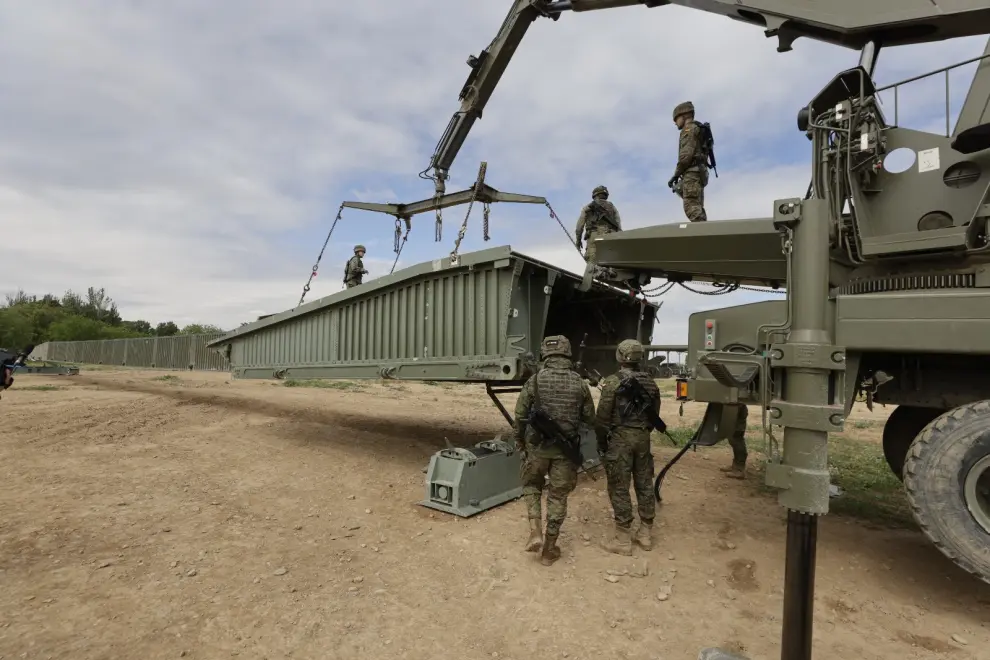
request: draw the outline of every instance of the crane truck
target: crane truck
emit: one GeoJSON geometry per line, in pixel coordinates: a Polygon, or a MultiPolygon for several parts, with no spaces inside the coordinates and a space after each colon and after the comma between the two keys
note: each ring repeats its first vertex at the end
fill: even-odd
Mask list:
{"type": "Polygon", "coordinates": [[[795,39],[805,38],[860,51],[859,66],[840,72],[796,112],[795,128],[810,140],[811,186],[805,194],[776,200],[765,218],[668,224],[623,231],[598,240],[598,260],[615,283],[640,287],[655,278],[716,283],[728,290],[742,286],[768,286],[786,289],[786,299],[697,312],[689,320],[688,376],[678,382],[678,398],[709,403],[696,441],[709,444],[727,436],[741,403],[762,409],[765,432],[783,426],[781,449],[769,458],[765,477],[788,512],[781,658],[810,658],[818,518],[829,510],[828,433],[842,431],[854,401],[897,405],[884,427],[883,448],[890,467],[902,480],[918,524],[941,551],[959,566],[990,583],[990,378],[990,242],[987,231],[990,203],[990,44],[981,57],[929,73],[934,76],[975,61],[979,65],[954,129],[942,135],[899,127],[896,99],[892,117],[879,99],[911,81],[878,88],[872,75],[882,48],[990,34],[990,2],[973,0],[515,0],[490,46],[466,61],[471,69],[459,95],[460,102],[421,177],[433,180],[436,196],[443,195],[452,164],[532,23],[542,17],[556,22],[563,14],[637,6],[652,10],[672,5],[701,10],[761,28],[782,53],[791,50],[795,39]],[[892,152],[905,149],[914,154],[913,168],[896,173],[884,165],[892,152]]]}

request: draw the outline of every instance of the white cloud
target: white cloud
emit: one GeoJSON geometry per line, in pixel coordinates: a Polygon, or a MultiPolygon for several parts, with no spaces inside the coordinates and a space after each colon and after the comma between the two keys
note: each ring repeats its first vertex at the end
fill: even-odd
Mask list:
{"type": "MultiPolygon", "coordinates": [[[[308,0],[158,3],[99,0],[85,3],[64,1],[0,4],[0,94],[4,99],[4,121],[0,123],[0,214],[7,239],[0,265],[0,294],[23,288],[34,294],[102,286],[117,300],[125,317],[230,326],[295,304],[341,200],[409,202],[431,196],[433,185],[418,178],[454,109],[469,68],[463,62],[491,41],[510,3],[424,0],[315,3],[308,0]]],[[[680,220],[679,202],[666,187],[677,139],[669,112],[676,103],[690,98],[715,129],[721,172],[706,192],[710,218],[766,216],[772,199],[803,195],[807,182],[807,143],[793,123],[797,110],[842,66],[855,64],[856,53],[799,40],[790,54],[779,54],[758,28],[676,7],[628,9],[577,14],[535,22],[454,166],[451,190],[470,184],[482,157],[489,162],[488,183],[502,190],[548,196],[569,234],[593,186],[606,183],[629,228],[680,220]]],[[[339,291],[342,266],[355,242],[368,246],[368,270],[384,275],[393,265],[391,217],[346,210],[325,254],[309,300],[339,291]]],[[[581,272],[581,263],[543,207],[495,205],[492,210],[491,241],[581,272]]],[[[879,77],[889,82],[980,53],[984,44],[966,41],[882,52],[879,77]]],[[[433,243],[433,215],[418,216],[397,268],[449,253],[466,209],[446,210],[442,242],[433,243]]],[[[677,288],[667,296],[657,341],[683,341],[687,313],[711,302],[677,288]]],[[[939,100],[930,93],[911,116],[927,126],[937,119],[939,100]]],[[[481,248],[481,209],[475,210],[461,251],[481,248]]]]}

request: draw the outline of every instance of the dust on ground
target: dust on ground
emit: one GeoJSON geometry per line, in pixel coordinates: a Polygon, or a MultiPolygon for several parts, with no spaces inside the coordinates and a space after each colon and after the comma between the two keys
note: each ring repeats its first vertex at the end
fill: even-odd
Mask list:
{"type": "MultiPolygon", "coordinates": [[[[424,465],[445,440],[465,446],[507,431],[506,423],[478,385],[329,383],[321,389],[267,381],[231,381],[227,374],[88,370],[74,377],[22,376],[1,402],[4,424],[0,446],[0,657],[33,658],[432,658],[694,658],[702,647],[722,645],[758,658],[779,658],[785,514],[755,476],[744,482],[727,480],[717,471],[731,456],[725,447],[690,452],[668,478],[653,551],[622,558],[597,547],[612,525],[604,480],[582,476],[562,531],[563,559],[547,569],[521,548],[527,533],[523,504],[517,501],[465,520],[417,506],[424,494],[424,465]]],[[[819,533],[814,655],[821,658],[986,658],[990,642],[990,588],[953,566],[916,530],[839,514],[823,518],[819,533]]],[[[856,411],[849,426],[873,453],[886,411],[856,411]]],[[[680,418],[669,401],[664,408],[668,424],[689,426],[700,419],[700,406],[689,404],[680,418]]],[[[677,450],[658,441],[655,452],[659,465],[677,450]]]]}

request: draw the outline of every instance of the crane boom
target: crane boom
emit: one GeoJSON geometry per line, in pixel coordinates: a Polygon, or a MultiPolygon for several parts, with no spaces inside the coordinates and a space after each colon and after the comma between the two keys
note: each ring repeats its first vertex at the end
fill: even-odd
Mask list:
{"type": "Polygon", "coordinates": [[[713,13],[762,28],[766,36],[778,38],[778,52],[790,51],[796,39],[803,37],[857,50],[870,49],[874,56],[880,47],[906,45],[985,34],[990,12],[985,0],[832,0],[828,2],[810,2],[806,0],[515,0],[492,42],[477,56],[471,55],[467,61],[471,71],[459,94],[460,107],[452,116],[434,151],[430,164],[420,175],[434,181],[436,196],[443,195],[450,170],[474,123],[478,120],[531,24],[540,16],[557,21],[563,11],[576,13],[640,5],[649,8],[672,5],[713,13]]]}
{"type": "Polygon", "coordinates": [[[429,166],[420,176],[434,180],[437,196],[444,194],[449,171],[457,155],[475,122],[481,118],[484,109],[519,45],[533,22],[541,16],[557,20],[563,10],[586,11],[592,9],[603,9],[641,4],[650,7],[666,4],[666,0],[595,0],[564,3],[555,3],[548,0],[514,0],[512,6],[492,42],[478,56],[470,55],[467,61],[471,71],[459,94],[460,108],[454,113],[436,147],[429,166]]]}

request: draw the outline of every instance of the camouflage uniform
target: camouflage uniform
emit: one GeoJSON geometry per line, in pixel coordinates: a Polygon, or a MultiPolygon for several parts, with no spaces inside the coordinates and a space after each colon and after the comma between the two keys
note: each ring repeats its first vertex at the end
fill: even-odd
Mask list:
{"type": "Polygon", "coordinates": [[[621,219],[618,211],[614,204],[608,201],[608,189],[604,186],[597,186],[592,193],[593,201],[583,207],[576,226],[576,244],[580,250],[583,239],[586,243],[585,260],[590,263],[596,263],[596,239],[601,238],[615,232],[621,231],[621,219]]]}
{"type": "Polygon", "coordinates": [[[622,382],[631,377],[639,381],[659,409],[660,401],[659,389],[650,375],[637,368],[644,355],[643,345],[635,340],[625,340],[619,344],[616,353],[620,366],[619,372],[604,379],[596,417],[596,430],[600,439],[600,447],[607,436],[607,447],[604,452],[609,495],[615,519],[615,535],[604,548],[612,553],[631,555],[631,528],[633,513],[628,484],[632,480],[637,502],[640,524],[634,540],[646,550],[652,549],[651,531],[655,515],[655,503],[653,491],[654,463],[651,447],[651,424],[645,413],[632,410],[625,414],[625,408],[629,401],[615,392],[622,382]]]}
{"type": "Polygon", "coordinates": [[[514,426],[516,447],[524,455],[521,470],[523,497],[527,505],[530,533],[525,550],[532,552],[542,549],[542,563],[548,566],[559,558],[560,552],[556,545],[561,525],[566,517],[568,496],[577,485],[577,468],[565,455],[563,450],[554,445],[544,445],[542,439],[526,422],[538,393],[539,403],[566,433],[577,432],[579,422],[591,425],[594,421],[594,404],[589,387],[572,368],[570,342],[564,336],[551,336],[543,340],[541,355],[546,360],[539,372],[525,383],[516,402],[514,426]],[[547,474],[549,478],[545,537],[541,535],[541,498],[547,474]]]}
{"type": "Polygon", "coordinates": [[[671,185],[675,180],[680,179],[680,195],[683,201],[683,207],[686,217],[692,222],[707,221],[707,216],[704,207],[704,189],[708,183],[709,177],[706,156],[702,149],[701,138],[701,128],[694,122],[694,105],[690,102],[684,102],[675,107],[673,114],[674,121],[683,116],[685,120],[680,130],[678,159],[671,185]]]}
{"type": "Polygon", "coordinates": [[[745,479],[745,470],[748,454],[745,438],[748,416],[748,407],[743,404],[736,404],[739,409],[737,416],[735,428],[728,441],[733,453],[733,460],[731,465],[720,470],[730,478],[745,479]]]}
{"type": "Polygon", "coordinates": [[[364,269],[362,258],[366,248],[362,245],[356,245],[354,248],[354,255],[348,261],[345,267],[345,271],[344,282],[347,288],[351,288],[360,285],[363,277],[368,271],[364,269]]]}

